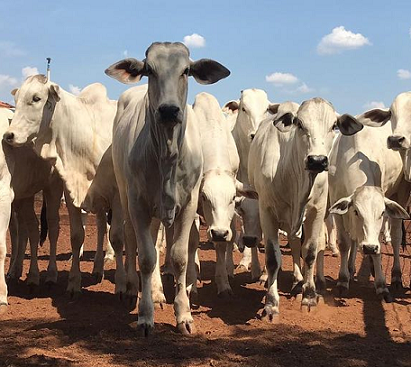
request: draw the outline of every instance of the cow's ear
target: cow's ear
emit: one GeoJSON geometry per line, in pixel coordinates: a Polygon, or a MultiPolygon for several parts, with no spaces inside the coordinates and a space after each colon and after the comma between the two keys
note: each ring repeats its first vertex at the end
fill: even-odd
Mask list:
{"type": "Polygon", "coordinates": [[[276,116],[273,122],[274,126],[281,132],[289,132],[293,126],[294,119],[295,119],[294,115],[290,112],[288,112],[279,117],[276,116]]]}
{"type": "Polygon", "coordinates": [[[273,114],[273,115],[278,113],[278,111],[280,104],[278,103],[274,104],[269,104],[267,111],[272,114],[273,114]]]}
{"type": "Polygon", "coordinates": [[[256,190],[251,186],[243,183],[238,180],[236,180],[236,195],[238,196],[242,196],[251,199],[258,199],[258,194],[256,190]]]}
{"type": "Polygon", "coordinates": [[[394,201],[391,200],[387,198],[384,198],[385,205],[385,209],[387,214],[390,218],[399,219],[410,219],[409,215],[403,207],[394,201]]]}
{"type": "Polygon", "coordinates": [[[381,109],[377,108],[365,112],[362,114],[356,117],[359,123],[360,123],[367,126],[376,127],[382,126],[391,119],[391,113],[390,109],[381,109]]]}
{"type": "Polygon", "coordinates": [[[337,117],[337,125],[342,134],[348,136],[353,135],[362,130],[364,125],[358,122],[357,119],[347,113],[337,117]]]}
{"type": "Polygon", "coordinates": [[[55,84],[51,84],[49,90],[49,97],[52,97],[56,102],[60,101],[61,97],[61,93],[60,88],[59,86],[55,84]]]}
{"type": "Polygon", "coordinates": [[[221,64],[213,60],[209,59],[201,59],[197,61],[192,61],[190,67],[190,75],[194,77],[197,82],[201,84],[211,84],[215,83],[220,80],[229,76],[231,72],[225,67],[221,64]]]}
{"type": "Polygon", "coordinates": [[[352,204],[352,196],[348,196],[350,197],[346,197],[342,198],[335,203],[329,210],[329,213],[332,214],[336,214],[341,215],[346,214],[348,210],[352,204]]]}
{"type": "Polygon", "coordinates": [[[223,107],[223,111],[225,111],[233,113],[237,111],[238,111],[239,107],[239,102],[235,100],[234,100],[227,102],[223,107]]]}
{"type": "Polygon", "coordinates": [[[11,92],[10,92],[12,96],[15,96],[18,91],[18,88],[13,89],[11,92]]]}
{"type": "Polygon", "coordinates": [[[145,73],[145,62],[132,58],[127,58],[116,63],[112,65],[105,70],[106,75],[107,75],[125,84],[130,84],[137,83],[145,73]]]}

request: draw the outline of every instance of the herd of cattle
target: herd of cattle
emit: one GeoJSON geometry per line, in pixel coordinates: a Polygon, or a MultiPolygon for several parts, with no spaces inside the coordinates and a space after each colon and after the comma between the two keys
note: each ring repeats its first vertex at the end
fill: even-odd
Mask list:
{"type": "Polygon", "coordinates": [[[154,326],[154,302],[165,302],[160,274],[159,250],[156,240],[161,224],[165,227],[166,253],[164,271],[174,275],[176,288],[174,307],[178,331],[192,334],[193,324],[189,299],[197,294],[199,232],[198,213],[205,219],[209,240],[214,243],[217,255],[215,281],[220,297],[232,294],[229,279],[235,270],[232,255],[234,242],[245,248],[241,264],[251,271],[252,278],[267,280],[267,288],[263,317],[270,322],[279,312],[277,278],[281,263],[278,231],[286,231],[293,259],[293,293],[302,293],[302,307],[316,307],[319,292],[325,287],[323,267],[327,227],[324,222],[335,221],[341,264],[337,287],[346,292],[355,273],[355,259],[358,248],[372,259],[376,293],[388,302],[391,298],[382,270],[379,232],[386,226],[385,236],[392,242],[394,256],[391,283],[401,287],[400,247],[402,240],[402,219],[409,218],[405,209],[411,189],[411,92],[399,94],[389,109],[373,109],[355,117],[347,114],[339,115],[328,101],[315,97],[302,103],[270,103],[264,90],[250,89],[242,91],[240,99],[229,101],[222,109],[212,94],[198,94],[193,106],[187,105],[188,76],[193,76],[199,84],[212,84],[230,75],[229,69],[210,59],[191,61],[188,50],[182,43],[152,43],[142,61],[130,58],[115,63],[106,70],[107,75],[127,84],[136,83],[145,75],[149,84],[130,88],[116,102],[108,99],[105,87],[98,83],[87,86],[78,97],[70,94],[43,75],[29,76],[18,90],[14,90],[15,112],[0,108],[0,127],[3,138],[0,162],[0,309],[7,309],[7,287],[5,274],[6,232],[10,229],[12,253],[8,278],[20,279],[26,243],[30,243],[31,256],[27,284],[39,285],[37,250],[40,239],[37,219],[34,209],[34,195],[42,189],[45,202],[50,244],[50,257],[46,282],[57,282],[56,250],[59,231],[59,207],[63,191],[69,214],[72,257],[67,289],[72,296],[81,291],[80,254],[84,238],[82,209],[96,213],[98,237],[93,274],[102,279],[104,260],[103,241],[107,226],[107,211],[111,213],[110,240],[116,259],[115,292],[135,303],[141,291],[138,307],[138,324],[146,336],[154,326]],[[261,240],[265,245],[265,269],[263,275],[257,253],[261,240]],[[236,239],[236,212],[242,219],[242,235],[236,239]],[[135,261],[138,255],[139,277],[135,261]]]}

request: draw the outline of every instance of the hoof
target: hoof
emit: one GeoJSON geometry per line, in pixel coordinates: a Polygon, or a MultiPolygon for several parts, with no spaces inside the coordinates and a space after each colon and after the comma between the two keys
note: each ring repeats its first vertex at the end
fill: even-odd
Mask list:
{"type": "Polygon", "coordinates": [[[304,312],[311,312],[312,308],[316,307],[318,304],[318,297],[317,295],[313,297],[306,297],[302,299],[301,306],[301,310],[304,312]]]}
{"type": "Polygon", "coordinates": [[[266,305],[262,313],[261,320],[268,323],[272,323],[278,320],[279,314],[278,306],[266,305]]]}
{"type": "Polygon", "coordinates": [[[142,337],[148,337],[152,334],[154,327],[153,325],[147,324],[139,324],[138,326],[139,332],[142,337]]]}
{"type": "Polygon", "coordinates": [[[195,328],[193,323],[191,322],[184,322],[177,324],[177,328],[178,332],[184,335],[193,335],[195,332],[195,328]]]}
{"type": "Polygon", "coordinates": [[[233,295],[233,291],[230,289],[226,289],[218,293],[218,297],[221,299],[230,299],[233,295]]]}
{"type": "Polygon", "coordinates": [[[393,280],[391,283],[391,289],[395,291],[402,291],[404,289],[403,286],[402,281],[400,280],[393,280]]]}
{"type": "Polygon", "coordinates": [[[302,294],[303,290],[303,281],[301,281],[299,282],[293,285],[293,286],[291,290],[290,294],[292,297],[296,297],[298,294],[302,294]]]}
{"type": "Polygon", "coordinates": [[[8,308],[8,304],[4,302],[1,302],[0,305],[0,315],[4,314],[6,313],[8,308]]]}
{"type": "Polygon", "coordinates": [[[95,272],[96,273],[92,273],[93,279],[95,283],[96,284],[97,284],[101,283],[104,278],[104,274],[103,273],[95,272]]]}
{"type": "Polygon", "coordinates": [[[81,295],[81,291],[77,291],[71,290],[73,291],[68,291],[69,296],[70,300],[71,301],[75,301],[79,299],[81,295]]]}
{"type": "Polygon", "coordinates": [[[393,301],[393,297],[388,290],[384,290],[383,292],[378,294],[378,298],[382,301],[385,301],[387,303],[392,303],[393,301]]]}
{"type": "Polygon", "coordinates": [[[349,289],[347,285],[343,284],[337,283],[336,292],[337,296],[340,297],[344,298],[348,297],[349,293],[349,289]]]}

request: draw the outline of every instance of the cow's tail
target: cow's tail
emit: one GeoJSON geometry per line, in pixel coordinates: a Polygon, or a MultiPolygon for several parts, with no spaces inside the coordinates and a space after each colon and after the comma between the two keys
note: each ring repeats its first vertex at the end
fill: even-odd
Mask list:
{"type": "Polygon", "coordinates": [[[40,220],[40,246],[42,246],[46,240],[47,238],[48,231],[47,212],[46,202],[43,197],[43,202],[41,211],[40,220]]]}
{"type": "Polygon", "coordinates": [[[406,221],[402,220],[402,249],[404,252],[407,244],[406,238],[407,240],[407,235],[405,226],[405,222],[406,221]]]}

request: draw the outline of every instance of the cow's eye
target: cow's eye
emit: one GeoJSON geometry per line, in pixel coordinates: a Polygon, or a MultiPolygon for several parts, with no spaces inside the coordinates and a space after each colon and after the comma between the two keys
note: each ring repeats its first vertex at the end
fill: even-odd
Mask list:
{"type": "Polygon", "coordinates": [[[185,74],[187,76],[189,73],[189,68],[187,67],[184,71],[182,75],[184,76],[185,74]]]}
{"type": "Polygon", "coordinates": [[[358,215],[358,211],[356,210],[354,210],[354,213],[357,217],[358,215]]]}
{"type": "Polygon", "coordinates": [[[381,215],[381,217],[383,217],[385,213],[385,211],[383,211],[381,215]]]}
{"type": "Polygon", "coordinates": [[[242,111],[245,112],[246,112],[246,110],[243,106],[242,108],[242,111]]]}
{"type": "Polygon", "coordinates": [[[33,102],[38,102],[42,99],[41,98],[37,96],[33,96],[33,102]]]}

